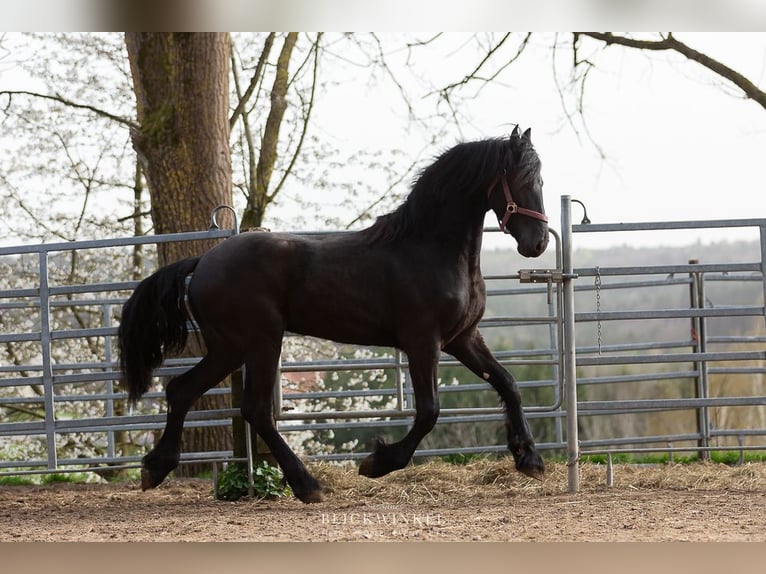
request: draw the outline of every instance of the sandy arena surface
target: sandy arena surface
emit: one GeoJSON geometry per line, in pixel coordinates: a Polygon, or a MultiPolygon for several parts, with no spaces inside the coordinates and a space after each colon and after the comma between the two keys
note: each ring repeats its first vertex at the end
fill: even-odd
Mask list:
{"type": "Polygon", "coordinates": [[[77,484],[59,483],[43,486],[0,486],[0,541],[477,541],[766,541],[766,464],[756,463],[735,467],[714,464],[664,465],[645,467],[615,465],[613,487],[607,487],[605,466],[586,464],[581,469],[581,493],[568,494],[565,465],[550,465],[546,480],[539,482],[523,477],[513,469],[511,460],[478,461],[462,466],[434,463],[414,466],[377,480],[357,476],[356,469],[317,464],[310,467],[326,488],[326,501],[308,506],[293,498],[225,502],[213,500],[211,481],[170,479],[153,491],[142,492],[136,481],[107,484],[77,484]]]}

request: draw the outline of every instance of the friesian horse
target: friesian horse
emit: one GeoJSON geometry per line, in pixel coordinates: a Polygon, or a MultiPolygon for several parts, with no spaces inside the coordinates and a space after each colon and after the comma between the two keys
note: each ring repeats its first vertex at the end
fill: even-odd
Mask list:
{"type": "Polygon", "coordinates": [[[520,472],[541,479],[545,469],[525,418],[516,381],[494,358],[476,327],[485,311],[486,291],[479,264],[485,213],[491,209],[497,216],[501,229],[515,238],[520,254],[533,258],[543,254],[548,242],[548,227],[543,205],[541,165],[528,129],[521,135],[517,126],[509,137],[462,143],[448,150],[420,173],[403,204],[365,229],[316,237],[275,233],[245,232],[223,241],[200,257],[186,259],[167,265],[142,281],[124,305],[118,336],[123,383],[133,403],[149,388],[153,372],[167,355],[179,352],[185,345],[190,310],[206,346],[206,354],[194,367],[166,384],[167,418],[163,436],[142,461],[142,489],[158,486],[179,463],[184,419],[193,402],[244,363],[245,377],[241,413],[270,448],[294,494],[305,503],[322,500],[322,487],[277,432],[273,409],[273,396],[283,336],[286,331],[346,343],[400,348],[407,355],[416,404],[414,423],[402,440],[388,445],[379,439],[372,453],[361,462],[358,473],[375,478],[406,466],[421,440],[434,426],[438,418],[437,365],[442,350],[451,355],[496,389],[504,404],[509,449],[520,472]],[[185,279],[194,272],[187,288],[185,279]]]}

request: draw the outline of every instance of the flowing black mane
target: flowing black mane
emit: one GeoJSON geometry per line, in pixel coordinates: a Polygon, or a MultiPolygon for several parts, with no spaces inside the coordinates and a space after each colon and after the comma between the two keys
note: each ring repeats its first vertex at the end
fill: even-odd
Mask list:
{"type": "Polygon", "coordinates": [[[388,242],[405,237],[419,238],[424,233],[431,235],[440,228],[454,231],[454,226],[474,213],[486,211],[486,191],[493,179],[504,172],[511,174],[516,182],[521,186],[540,172],[540,161],[529,139],[514,135],[509,138],[494,138],[478,141],[461,143],[443,153],[430,165],[421,171],[414,181],[410,194],[396,210],[380,217],[366,232],[370,243],[388,242]]]}

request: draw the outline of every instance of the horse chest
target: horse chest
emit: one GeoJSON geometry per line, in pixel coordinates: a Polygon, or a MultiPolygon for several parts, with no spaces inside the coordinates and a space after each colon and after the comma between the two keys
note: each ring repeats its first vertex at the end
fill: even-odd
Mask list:
{"type": "Polygon", "coordinates": [[[466,279],[459,284],[459,288],[445,295],[444,305],[441,317],[442,340],[447,343],[462,333],[475,327],[483,316],[485,310],[486,294],[484,282],[480,275],[466,279]]]}

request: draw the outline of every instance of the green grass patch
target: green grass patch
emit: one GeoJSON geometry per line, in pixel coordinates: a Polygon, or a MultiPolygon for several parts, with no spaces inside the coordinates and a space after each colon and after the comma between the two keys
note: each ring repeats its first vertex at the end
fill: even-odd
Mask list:
{"type": "Polygon", "coordinates": [[[42,475],[41,484],[68,483],[72,483],[85,482],[86,478],[79,473],[53,473],[42,475]]]}
{"type": "MultiPolygon", "coordinates": [[[[690,464],[700,462],[700,457],[696,454],[682,456],[674,453],[671,459],[670,453],[644,454],[616,453],[611,455],[613,464],[667,464],[671,463],[678,464],[690,464]]],[[[730,465],[738,464],[741,460],[740,450],[727,450],[725,451],[710,451],[710,458],[711,462],[730,465]]],[[[595,454],[593,455],[583,455],[580,460],[587,463],[596,464],[608,464],[608,454],[595,454]]],[[[742,458],[743,462],[766,462],[766,453],[756,452],[745,452],[742,458]]]]}
{"type": "Polygon", "coordinates": [[[22,486],[31,485],[35,484],[34,480],[26,476],[4,476],[0,478],[0,485],[7,486],[22,486]]]}
{"type": "Polygon", "coordinates": [[[53,473],[49,474],[29,475],[4,476],[0,478],[0,484],[5,485],[45,485],[57,483],[72,483],[85,482],[85,477],[76,473],[71,474],[67,473],[53,473]]]}

